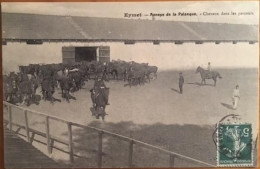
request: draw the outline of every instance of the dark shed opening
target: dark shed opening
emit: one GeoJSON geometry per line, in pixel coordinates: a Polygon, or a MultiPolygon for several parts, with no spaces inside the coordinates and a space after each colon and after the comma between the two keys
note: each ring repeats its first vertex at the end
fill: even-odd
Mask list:
{"type": "Polygon", "coordinates": [[[97,51],[96,53],[97,47],[75,47],[75,61],[78,62],[82,61],[86,61],[91,62],[89,61],[97,60],[97,51]]]}

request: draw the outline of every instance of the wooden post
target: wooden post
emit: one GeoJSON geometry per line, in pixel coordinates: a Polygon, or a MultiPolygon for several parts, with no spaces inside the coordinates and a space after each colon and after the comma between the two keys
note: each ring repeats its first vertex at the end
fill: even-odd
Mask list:
{"type": "Polygon", "coordinates": [[[170,154],[169,165],[169,167],[173,168],[174,167],[175,157],[174,155],[170,154]]]}
{"type": "Polygon", "coordinates": [[[51,139],[50,143],[51,141],[50,145],[51,149],[51,154],[53,151],[54,143],[54,139],[51,139]]]}
{"type": "Polygon", "coordinates": [[[35,134],[33,131],[32,134],[30,141],[31,145],[33,143],[35,134]]]}
{"type": "Polygon", "coordinates": [[[30,142],[29,128],[28,119],[27,112],[28,111],[24,110],[25,122],[25,127],[27,139],[28,142],[30,142]]]}
{"type": "Polygon", "coordinates": [[[46,125],[46,141],[48,154],[50,154],[51,153],[50,148],[50,139],[49,126],[49,118],[47,115],[45,123],[46,125]]]}
{"type": "Polygon", "coordinates": [[[129,148],[128,161],[128,167],[131,168],[132,168],[132,164],[133,150],[133,145],[134,143],[132,139],[129,144],[129,148]]]}
{"type": "Polygon", "coordinates": [[[11,132],[12,130],[12,114],[11,107],[12,106],[8,105],[8,109],[9,121],[9,128],[11,132]]]}
{"type": "Polygon", "coordinates": [[[98,165],[98,168],[101,168],[102,166],[102,137],[103,133],[101,130],[98,134],[98,157],[97,161],[98,165]]]}
{"type": "Polygon", "coordinates": [[[71,123],[69,122],[67,122],[68,130],[69,143],[68,148],[69,148],[70,162],[73,163],[74,161],[74,157],[73,154],[74,156],[73,149],[72,134],[72,130],[71,123]]]}

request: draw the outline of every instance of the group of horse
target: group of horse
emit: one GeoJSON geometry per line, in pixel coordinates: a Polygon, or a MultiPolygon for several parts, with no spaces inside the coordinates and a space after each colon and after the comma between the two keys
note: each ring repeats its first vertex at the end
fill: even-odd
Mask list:
{"type": "Polygon", "coordinates": [[[50,100],[51,104],[55,100],[53,96],[55,89],[60,88],[61,90],[61,96],[69,102],[70,96],[70,92],[74,92],[80,90],[84,83],[90,79],[95,79],[100,76],[104,81],[114,80],[123,80],[128,82],[129,86],[137,85],[141,85],[146,82],[150,82],[150,79],[156,78],[158,76],[156,75],[158,68],[155,66],[149,66],[148,63],[144,63],[128,62],[120,60],[115,61],[107,62],[102,62],[96,61],[88,62],[84,61],[75,63],[67,64],[62,63],[56,64],[46,64],[42,65],[38,64],[31,64],[27,66],[19,66],[19,73],[12,72],[8,75],[3,75],[3,84],[4,100],[13,103],[23,102],[25,104],[29,106],[32,102],[35,102],[37,88],[41,87],[42,98],[45,100],[50,100]]]}

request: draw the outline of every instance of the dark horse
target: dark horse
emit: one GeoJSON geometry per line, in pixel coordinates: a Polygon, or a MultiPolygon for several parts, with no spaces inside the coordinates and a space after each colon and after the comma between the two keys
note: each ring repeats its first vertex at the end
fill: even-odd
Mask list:
{"type": "Polygon", "coordinates": [[[214,71],[209,71],[204,69],[199,66],[196,71],[197,74],[199,72],[201,76],[202,79],[201,84],[204,84],[202,83],[206,84],[206,79],[213,79],[214,81],[214,86],[216,86],[217,78],[219,78],[217,77],[222,78],[220,74],[218,72],[214,71]]]}
{"type": "Polygon", "coordinates": [[[44,79],[41,84],[42,88],[42,92],[43,98],[46,102],[47,99],[50,99],[51,103],[54,103],[54,100],[53,95],[55,91],[55,83],[53,79],[51,78],[47,79],[44,79]]]}
{"type": "Polygon", "coordinates": [[[68,77],[70,78],[62,78],[59,80],[62,93],[62,96],[64,99],[65,97],[68,103],[70,102],[69,100],[70,96],[69,92],[70,94],[71,89],[75,87],[76,85],[72,78],[68,77]]]}

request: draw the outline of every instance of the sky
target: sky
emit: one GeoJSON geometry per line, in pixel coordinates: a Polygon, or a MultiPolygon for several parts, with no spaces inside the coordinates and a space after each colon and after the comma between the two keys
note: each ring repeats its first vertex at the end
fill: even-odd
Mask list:
{"type": "Polygon", "coordinates": [[[208,22],[223,23],[246,24],[250,24],[259,25],[259,2],[255,1],[221,2],[210,2],[205,2],[82,2],[77,3],[73,2],[60,3],[54,2],[45,2],[41,3],[39,2],[31,3],[27,2],[17,3],[2,3],[2,12],[23,13],[28,13],[52,15],[64,15],[79,16],[102,17],[116,18],[135,19],[153,19],[151,13],[155,14],[159,14],[162,16],[155,16],[154,19],[157,20],[189,21],[196,22],[208,22]],[[196,16],[179,16],[179,12],[182,13],[196,13],[196,16]],[[131,17],[124,17],[128,14],[141,14],[141,16],[131,17]],[[228,15],[221,15],[222,12],[230,14],[228,15]],[[166,16],[166,12],[170,14],[170,16],[166,16]],[[235,13],[235,15],[231,15],[231,12],[235,13]],[[176,16],[173,16],[173,13],[176,13],[176,16]],[[219,15],[211,15],[216,13],[219,15]]]}

